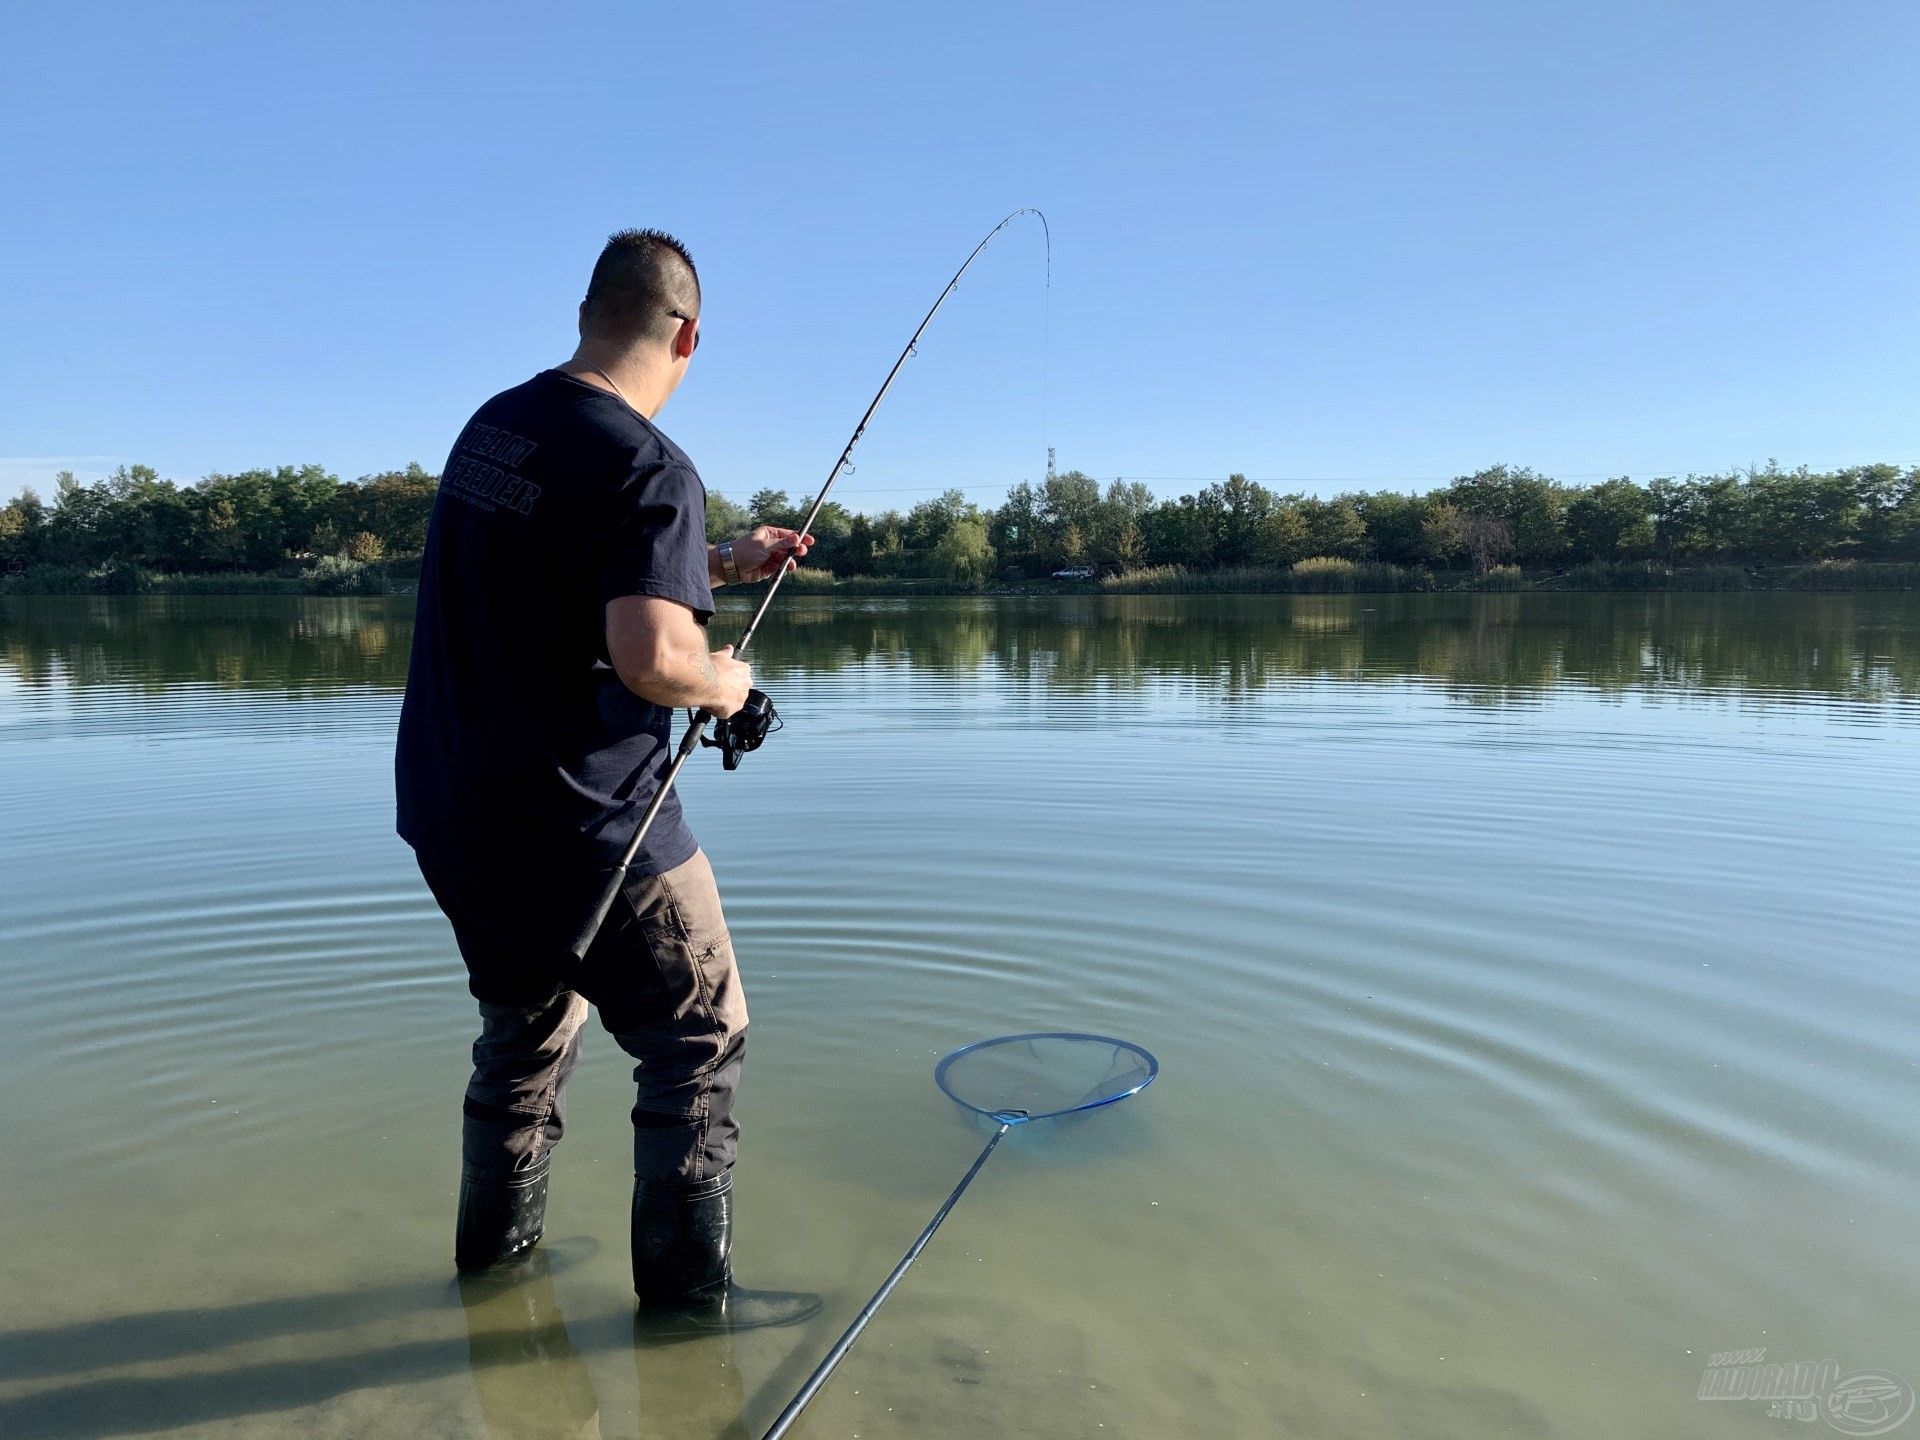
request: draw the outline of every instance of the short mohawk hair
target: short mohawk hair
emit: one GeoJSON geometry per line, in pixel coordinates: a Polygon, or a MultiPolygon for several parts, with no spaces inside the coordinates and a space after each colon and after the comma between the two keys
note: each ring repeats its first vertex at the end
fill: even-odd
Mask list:
{"type": "Polygon", "coordinates": [[[700,313],[700,288],[696,266],[684,243],[665,231],[648,228],[619,230],[608,239],[594,267],[585,298],[583,325],[588,336],[628,344],[655,338],[664,339],[677,323],[669,312],[678,310],[695,317],[700,313]]]}

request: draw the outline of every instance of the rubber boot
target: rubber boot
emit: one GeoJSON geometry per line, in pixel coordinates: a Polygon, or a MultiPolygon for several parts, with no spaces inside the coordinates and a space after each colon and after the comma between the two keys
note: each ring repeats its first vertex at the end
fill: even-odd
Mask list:
{"type": "Polygon", "coordinates": [[[543,1155],[531,1169],[501,1173],[463,1167],[456,1235],[456,1268],[463,1273],[473,1273],[509,1264],[524,1256],[543,1236],[550,1158],[543,1155]]]}
{"type": "Polygon", "coordinates": [[[695,1184],[666,1183],[635,1179],[631,1229],[634,1288],[640,1303],[640,1330],[653,1339],[669,1339],[795,1324],[820,1312],[822,1298],[809,1292],[751,1290],[734,1284],[731,1275],[731,1171],[695,1184]]]}

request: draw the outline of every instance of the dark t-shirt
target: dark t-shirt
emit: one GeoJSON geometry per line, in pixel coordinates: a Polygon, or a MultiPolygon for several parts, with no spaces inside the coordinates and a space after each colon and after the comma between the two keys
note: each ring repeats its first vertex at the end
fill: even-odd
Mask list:
{"type": "MultiPolygon", "coordinates": [[[[434,506],[423,561],[410,666],[396,749],[397,829],[425,860],[504,877],[601,869],[616,863],[670,761],[673,712],[631,693],[608,664],[603,610],[609,600],[626,595],[658,596],[686,604],[704,624],[713,612],[705,537],[705,490],[691,462],[674,443],[617,397],[551,369],[486,401],[464,428],[447,462],[434,506]]],[[[636,858],[632,874],[657,874],[691,859],[696,844],[670,795],[636,858]]]]}

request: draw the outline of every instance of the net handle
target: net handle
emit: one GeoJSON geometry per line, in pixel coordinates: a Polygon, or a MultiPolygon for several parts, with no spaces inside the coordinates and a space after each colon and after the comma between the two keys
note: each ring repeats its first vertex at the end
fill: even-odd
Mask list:
{"type": "Polygon", "coordinates": [[[784,1437],[851,1348],[860,1334],[903,1277],[1015,1122],[1002,1121],[966,1173],[876,1292],[858,1314],[764,1435],[763,1440],[779,1440],[784,1437]]]}

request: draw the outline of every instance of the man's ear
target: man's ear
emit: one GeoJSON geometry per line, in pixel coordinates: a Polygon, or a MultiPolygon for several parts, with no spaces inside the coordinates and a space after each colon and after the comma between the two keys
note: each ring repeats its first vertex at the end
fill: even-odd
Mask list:
{"type": "Polygon", "coordinates": [[[699,321],[697,316],[692,319],[682,321],[675,333],[672,345],[672,352],[675,359],[682,360],[690,359],[697,345],[697,332],[699,321]]]}
{"type": "Polygon", "coordinates": [[[577,329],[581,338],[585,339],[585,320],[586,302],[584,298],[579,305],[577,313],[577,329]]]}

